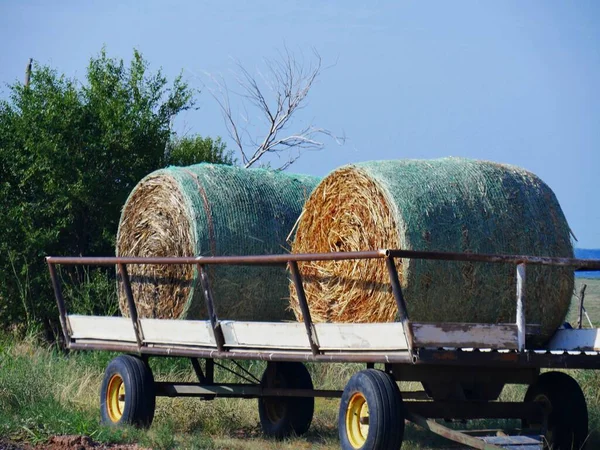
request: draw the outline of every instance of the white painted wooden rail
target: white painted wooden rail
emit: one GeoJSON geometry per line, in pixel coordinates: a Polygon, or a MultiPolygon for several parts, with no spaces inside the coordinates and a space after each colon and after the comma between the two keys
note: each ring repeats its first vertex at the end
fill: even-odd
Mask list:
{"type": "MultiPolygon", "coordinates": [[[[411,322],[415,348],[433,348],[450,347],[454,348],[519,349],[517,324],[420,323],[411,322]]],[[[339,323],[314,323],[320,351],[361,351],[400,352],[409,350],[402,323],[347,324],[339,323]]],[[[232,349],[296,350],[310,351],[304,324],[295,322],[263,322],[221,321],[220,325],[225,339],[225,348],[232,349]]],[[[141,330],[144,344],[170,345],[206,348],[217,348],[210,321],[191,320],[140,319],[141,330]]],[[[68,315],[68,322],[72,338],[76,341],[97,341],[137,343],[131,319],[123,317],[68,315]]],[[[556,332],[545,349],[554,351],[600,351],[600,329],[561,329],[556,332]]]]}

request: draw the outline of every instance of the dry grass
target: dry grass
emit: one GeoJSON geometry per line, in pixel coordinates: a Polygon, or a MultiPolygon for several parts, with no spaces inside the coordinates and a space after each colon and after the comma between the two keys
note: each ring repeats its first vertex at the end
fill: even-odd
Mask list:
{"type": "MultiPolygon", "coordinates": [[[[124,256],[156,257],[167,256],[194,256],[195,246],[194,225],[190,223],[190,218],[185,201],[176,180],[166,174],[159,173],[143,180],[134,190],[123,210],[117,241],[117,255],[124,256]]],[[[179,318],[183,313],[189,298],[194,274],[192,266],[178,265],[129,265],[129,272],[131,277],[133,293],[140,317],[165,318],[179,318]]],[[[127,302],[122,284],[119,290],[119,303],[122,314],[128,316],[127,302]]]]}
{"type": "MultiPolygon", "coordinates": [[[[331,450],[339,448],[337,421],[339,402],[334,399],[316,399],[315,415],[310,429],[306,435],[281,441],[265,438],[259,430],[256,400],[228,399],[217,399],[213,401],[200,401],[196,399],[179,399],[158,398],[155,420],[149,431],[107,428],[98,426],[99,390],[102,372],[111,356],[100,352],[74,353],[68,357],[39,347],[36,341],[3,343],[0,338],[0,434],[15,439],[24,439],[30,442],[43,442],[46,436],[57,434],[83,434],[103,442],[139,442],[144,448],[165,449],[183,448],[190,449],[310,449],[331,450]]],[[[309,364],[315,386],[326,389],[342,389],[353,374],[365,366],[357,364],[309,364]]],[[[599,440],[597,435],[600,423],[598,389],[598,374],[593,371],[569,371],[580,383],[587,397],[590,414],[591,448],[597,448],[599,440]]],[[[407,425],[403,450],[463,448],[412,425],[407,425]]],[[[177,364],[164,358],[150,360],[158,380],[193,381],[194,377],[186,364],[177,364]]],[[[526,387],[510,385],[501,393],[504,401],[522,401],[526,387]]],[[[486,428],[503,427],[504,422],[490,421],[474,421],[469,427],[486,428]]],[[[257,376],[264,370],[264,363],[252,362],[247,368],[257,376]]],[[[400,388],[405,391],[421,389],[419,383],[401,383],[400,388]]],[[[234,381],[219,369],[217,375],[221,381],[234,381]]],[[[597,308],[600,298],[590,298],[589,309],[597,308]]],[[[590,289],[600,287],[599,279],[590,289]]],[[[463,423],[455,425],[464,429],[463,423]]]]}
{"type": "MultiPolygon", "coordinates": [[[[373,181],[359,170],[349,168],[336,171],[334,176],[329,176],[320,183],[307,202],[300,220],[292,249],[292,253],[339,252],[386,248],[397,248],[401,246],[396,224],[383,192],[373,181]]],[[[300,263],[306,294],[309,300],[312,319],[317,322],[393,322],[396,312],[396,304],[389,287],[389,277],[383,260],[348,260],[339,262],[329,261],[300,263]]],[[[290,287],[291,294],[290,305],[298,319],[302,318],[295,289],[292,283],[290,287]]],[[[401,266],[398,274],[402,278],[401,266]]]]}
{"type": "MultiPolygon", "coordinates": [[[[574,327],[576,327],[579,313],[579,297],[581,289],[584,284],[587,285],[584,298],[584,306],[594,327],[600,327],[600,279],[584,278],[576,278],[574,294],[570,308],[566,320],[574,327]]],[[[586,328],[590,327],[588,320],[584,314],[583,321],[583,327],[586,328]]]]}

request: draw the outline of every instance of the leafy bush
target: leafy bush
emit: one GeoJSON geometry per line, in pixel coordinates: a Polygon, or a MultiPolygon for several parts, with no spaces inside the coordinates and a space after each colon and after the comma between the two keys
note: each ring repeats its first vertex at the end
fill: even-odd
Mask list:
{"type": "MultiPolygon", "coordinates": [[[[96,57],[91,58],[84,83],[60,75],[50,67],[35,65],[28,87],[16,83],[8,87],[9,99],[0,101],[0,224],[0,327],[26,322],[26,328],[41,322],[50,338],[56,331],[56,311],[44,257],[48,255],[113,255],[115,236],[121,208],[133,186],[147,173],[170,164],[208,161],[232,163],[222,141],[195,137],[175,140],[170,125],[173,116],[193,106],[192,91],[179,76],[170,84],[160,71],[152,73],[142,55],[136,50],[128,67],[120,60],[109,58],[104,50],[96,57]]],[[[88,294],[94,296],[105,287],[109,273],[98,275],[71,270],[62,274],[78,284],[91,277],[95,285],[88,294]]],[[[95,304],[89,311],[98,310],[95,304]]]]}
{"type": "Polygon", "coordinates": [[[176,166],[188,166],[202,161],[227,164],[232,165],[234,161],[232,152],[226,150],[226,145],[222,141],[220,137],[213,139],[209,137],[205,138],[197,135],[192,137],[173,138],[170,145],[170,150],[168,160],[168,164],[176,166]]]}

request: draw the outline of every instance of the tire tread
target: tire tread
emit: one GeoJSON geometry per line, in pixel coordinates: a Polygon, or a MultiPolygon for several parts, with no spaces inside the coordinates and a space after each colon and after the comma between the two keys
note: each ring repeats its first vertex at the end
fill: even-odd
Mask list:
{"type": "Polygon", "coordinates": [[[395,450],[401,447],[404,434],[404,412],[402,398],[395,380],[387,373],[373,369],[366,369],[355,374],[347,384],[340,403],[339,420],[340,443],[344,450],[353,450],[352,446],[348,440],[345,421],[349,400],[357,392],[361,392],[366,398],[369,405],[369,415],[371,419],[368,436],[362,448],[364,450],[374,450],[378,449],[395,450]]]}
{"type": "Polygon", "coordinates": [[[112,360],[107,367],[101,387],[100,398],[101,419],[103,423],[110,425],[130,424],[139,428],[146,428],[150,426],[153,420],[155,408],[155,394],[154,381],[151,370],[146,363],[136,356],[128,355],[120,355],[112,360]],[[126,385],[126,398],[125,407],[122,416],[118,423],[113,423],[108,416],[106,401],[106,392],[110,378],[115,374],[119,374],[126,385]]]}
{"type": "MultiPolygon", "coordinates": [[[[548,420],[556,426],[552,434],[553,438],[549,445],[552,450],[570,450],[583,448],[588,436],[588,414],[586,400],[578,383],[570,376],[562,372],[547,372],[540,375],[537,382],[528,388],[524,401],[533,401],[537,395],[543,394],[549,399],[553,409],[548,420]]],[[[524,427],[529,426],[524,421],[524,427]]]]}

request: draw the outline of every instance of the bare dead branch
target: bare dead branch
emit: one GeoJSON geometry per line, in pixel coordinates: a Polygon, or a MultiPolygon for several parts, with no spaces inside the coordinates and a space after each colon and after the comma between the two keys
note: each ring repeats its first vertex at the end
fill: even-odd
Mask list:
{"type": "Polygon", "coordinates": [[[247,164],[248,159],[244,150],[244,146],[240,132],[232,112],[229,93],[229,90],[225,81],[222,77],[218,77],[208,74],[211,78],[216,89],[212,88],[208,90],[218,104],[222,112],[226,128],[230,137],[235,143],[239,150],[244,164],[247,164]]]}
{"type": "Polygon", "coordinates": [[[238,61],[236,64],[237,72],[233,75],[240,92],[233,92],[259,112],[266,126],[266,133],[261,137],[252,137],[248,131],[249,118],[246,113],[246,126],[240,126],[232,111],[230,100],[231,91],[222,78],[211,77],[216,88],[209,90],[221,109],[228,132],[241,154],[244,167],[251,167],[268,154],[278,154],[298,150],[277,170],[284,170],[296,161],[305,150],[322,150],[325,144],[319,139],[323,137],[333,138],[337,143],[343,142],[346,138],[335,136],[327,129],[309,125],[296,133],[286,134],[285,130],[291,126],[294,113],[306,107],[306,99],[315,81],[322,71],[322,61],[320,55],[314,50],[313,61],[306,65],[303,60],[298,59],[285,47],[276,60],[265,60],[266,72],[253,75],[238,61]]]}

